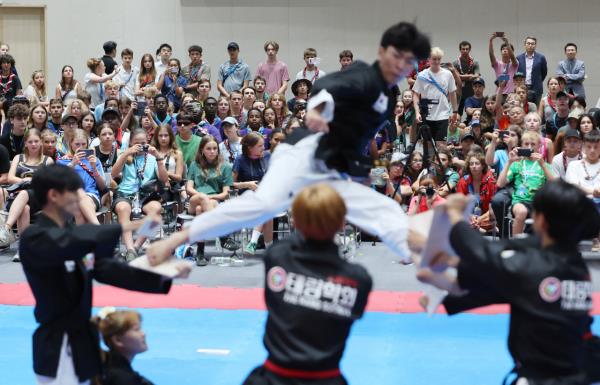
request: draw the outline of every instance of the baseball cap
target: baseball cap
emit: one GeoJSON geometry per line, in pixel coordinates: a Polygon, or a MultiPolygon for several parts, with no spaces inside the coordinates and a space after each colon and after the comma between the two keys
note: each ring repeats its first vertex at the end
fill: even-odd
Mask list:
{"type": "Polygon", "coordinates": [[[70,118],[75,119],[77,122],[78,120],[78,119],[75,115],[68,113],[66,113],[62,118],[62,122],[63,124],[67,122],[70,118]]]}
{"type": "Polygon", "coordinates": [[[579,131],[575,129],[569,128],[568,130],[567,128],[564,138],[565,140],[569,138],[576,138],[580,140],[581,140],[581,136],[579,131]]]}
{"type": "Polygon", "coordinates": [[[517,72],[513,75],[513,79],[516,78],[524,78],[526,77],[524,73],[519,71],[517,72]]]}
{"type": "Polygon", "coordinates": [[[239,125],[237,121],[234,117],[229,116],[224,119],[223,118],[223,123],[227,123],[233,125],[239,125]]]}
{"type": "Polygon", "coordinates": [[[579,109],[580,108],[576,108],[569,112],[569,114],[567,120],[571,119],[575,119],[578,120],[583,113],[583,110],[579,109]]]}
{"type": "Polygon", "coordinates": [[[483,78],[480,77],[473,80],[473,84],[480,84],[485,86],[485,82],[483,78]]]}
{"type": "Polygon", "coordinates": [[[390,164],[400,163],[403,164],[408,156],[405,154],[401,152],[394,152],[391,157],[390,162],[390,164]]]}
{"type": "Polygon", "coordinates": [[[460,139],[461,142],[467,139],[470,139],[475,140],[475,137],[471,132],[467,132],[463,134],[460,139]]]}
{"type": "Polygon", "coordinates": [[[105,116],[111,113],[116,114],[118,118],[121,118],[121,115],[118,109],[111,107],[107,108],[102,112],[102,118],[103,120],[105,116]]]}
{"type": "Polygon", "coordinates": [[[470,125],[473,126],[479,126],[481,125],[479,120],[477,119],[473,119],[472,121],[471,119],[470,125]]]}
{"type": "Polygon", "coordinates": [[[567,97],[567,98],[569,97],[568,94],[563,91],[559,91],[556,96],[557,99],[561,97],[567,97]]]}
{"type": "Polygon", "coordinates": [[[239,50],[239,46],[238,43],[234,42],[230,42],[227,47],[228,50],[232,49],[239,50]]]}

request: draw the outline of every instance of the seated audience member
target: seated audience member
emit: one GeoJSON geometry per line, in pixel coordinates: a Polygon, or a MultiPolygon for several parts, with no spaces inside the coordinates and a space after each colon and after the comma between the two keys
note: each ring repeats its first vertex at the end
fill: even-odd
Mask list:
{"type": "Polygon", "coordinates": [[[554,156],[552,163],[555,172],[560,178],[565,179],[566,174],[569,164],[573,161],[582,159],[582,141],[580,132],[573,129],[568,129],[563,136],[563,145],[562,152],[554,156]]]}
{"type": "Polygon", "coordinates": [[[48,117],[48,113],[46,109],[43,105],[39,104],[38,105],[31,107],[29,114],[28,122],[27,124],[28,128],[35,128],[41,131],[47,128],[48,117]]]}
{"type": "Polygon", "coordinates": [[[73,67],[69,65],[64,65],[61,71],[61,79],[55,90],[55,98],[60,101],[66,105],[67,101],[71,99],[77,98],[77,94],[83,90],[81,84],[75,79],[73,67]]]}
{"type": "Polygon", "coordinates": [[[55,162],[57,158],[56,146],[57,140],[57,135],[50,129],[46,129],[41,132],[42,146],[42,150],[44,155],[49,157],[55,162]]]}
{"type": "Polygon", "coordinates": [[[63,109],[64,111],[63,103],[61,99],[54,98],[49,101],[49,118],[47,124],[48,128],[55,132],[58,135],[62,134],[62,126],[61,128],[63,109]]]}
{"type": "MultiPolygon", "coordinates": [[[[266,89],[267,86],[266,79],[259,75],[257,75],[254,79],[252,84],[256,92],[256,101],[260,101],[266,103],[270,96],[266,89]]],[[[281,92],[285,92],[286,87],[289,80],[285,80],[285,86],[281,86],[285,89],[281,92]]],[[[287,68],[286,71],[287,74],[287,68]]]]}
{"type": "Polygon", "coordinates": [[[45,73],[41,70],[37,70],[32,73],[30,82],[23,92],[23,95],[38,103],[40,105],[47,109],[49,104],[49,100],[47,92],[46,81],[45,73]]]}
{"type": "Polygon", "coordinates": [[[473,92],[473,96],[468,97],[465,101],[464,106],[467,116],[466,123],[469,123],[473,114],[477,109],[481,110],[483,108],[484,98],[483,94],[485,87],[485,82],[483,78],[475,78],[472,83],[473,92]]]}
{"type": "Polygon", "coordinates": [[[523,133],[521,140],[521,149],[526,149],[530,150],[530,156],[518,156],[518,148],[514,148],[509,154],[508,163],[498,177],[497,185],[500,189],[504,187],[509,183],[514,182],[514,191],[512,195],[512,213],[514,217],[512,232],[513,236],[523,233],[526,218],[531,214],[531,203],[535,194],[546,182],[555,178],[551,165],[545,162],[541,154],[538,152],[541,140],[540,135],[531,131],[523,133]]]}
{"type": "Polygon", "coordinates": [[[284,131],[286,135],[287,136],[291,135],[295,129],[303,126],[303,122],[300,120],[296,118],[291,118],[293,119],[289,119],[287,123],[284,127],[284,131]]]}
{"type": "Polygon", "coordinates": [[[490,95],[483,98],[480,120],[480,124],[482,125],[482,131],[486,133],[491,133],[494,129],[496,125],[496,95],[490,95]]]}
{"type": "MultiPolygon", "coordinates": [[[[274,110],[270,107],[269,108],[265,107],[262,110],[263,126],[272,130],[276,128],[281,128],[278,123],[276,119],[276,114],[274,110]]],[[[261,109],[258,107],[256,107],[256,104],[260,102],[255,102],[255,104],[254,108],[261,109]]]]}
{"type": "Polygon", "coordinates": [[[57,163],[73,168],[77,173],[82,181],[83,188],[78,190],[79,202],[79,212],[74,216],[77,224],[89,223],[98,225],[100,224],[96,216],[96,212],[101,208],[101,197],[106,191],[104,172],[100,161],[95,154],[95,150],[92,149],[90,155],[85,154],[88,147],[89,139],[86,132],[78,128],[73,135],[69,145],[70,150],[68,154],[60,158],[57,163]]]}
{"type": "Polygon", "coordinates": [[[15,59],[9,54],[0,54],[0,83],[2,87],[0,89],[0,107],[4,112],[5,116],[7,114],[9,109],[13,103],[13,99],[18,95],[22,95],[22,86],[18,75],[12,71],[15,66],[15,59]]]}
{"type": "Polygon", "coordinates": [[[275,150],[276,147],[286,139],[286,135],[282,128],[277,128],[272,130],[268,138],[270,150],[271,155],[275,150]]]}
{"type": "MultiPolygon", "coordinates": [[[[524,126],[525,132],[530,131],[535,132],[541,136],[542,135],[541,130],[541,119],[537,112],[530,112],[525,116],[524,121],[524,126]]],[[[542,136],[541,139],[541,145],[538,151],[543,157],[546,162],[551,162],[555,154],[553,141],[548,138],[542,136]]]]}
{"type": "Polygon", "coordinates": [[[493,221],[490,217],[490,203],[496,191],[496,182],[492,170],[488,167],[482,154],[477,152],[470,152],[467,157],[463,176],[458,182],[456,191],[465,195],[469,195],[475,197],[476,203],[473,214],[471,218],[471,223],[474,228],[481,229],[485,231],[491,230],[493,221]]]}
{"type": "Polygon", "coordinates": [[[400,152],[396,152],[392,154],[387,173],[384,173],[382,177],[386,183],[384,193],[401,204],[407,199],[411,197],[413,193],[411,186],[410,180],[404,173],[405,162],[407,157],[408,156],[400,152]]]}
{"type": "Polygon", "coordinates": [[[236,120],[232,117],[226,117],[221,124],[222,129],[226,138],[224,141],[219,144],[219,150],[225,161],[232,165],[242,152],[241,138],[238,131],[239,127],[236,120]]]}
{"type": "Polygon", "coordinates": [[[515,92],[519,97],[520,102],[525,114],[531,113],[533,112],[537,113],[538,110],[536,104],[528,100],[528,89],[526,85],[520,85],[515,87],[515,92]]]}
{"type": "Polygon", "coordinates": [[[240,130],[240,134],[243,138],[248,132],[254,132],[258,134],[262,137],[265,142],[265,148],[268,149],[269,147],[268,138],[272,129],[266,128],[262,125],[262,116],[261,112],[257,109],[250,109],[248,112],[247,124],[248,124],[246,128],[240,130]]]}
{"type": "Polygon", "coordinates": [[[546,120],[546,136],[551,139],[555,137],[559,129],[567,124],[568,119],[570,110],[569,109],[569,98],[567,94],[563,92],[557,92],[556,99],[555,112],[552,113],[549,119],[546,120]]]}
{"type": "Polygon", "coordinates": [[[153,97],[153,109],[154,113],[153,115],[153,119],[157,125],[161,125],[166,124],[172,125],[173,119],[173,115],[169,113],[169,101],[167,97],[163,94],[159,94],[153,97]]]}
{"type": "Polygon", "coordinates": [[[95,149],[96,156],[100,163],[101,163],[105,179],[105,187],[110,190],[110,193],[102,196],[102,205],[106,205],[113,192],[117,187],[117,182],[112,179],[112,169],[118,157],[118,148],[115,142],[115,137],[114,132],[111,127],[106,122],[100,125],[98,134],[99,144],[95,146],[89,146],[95,149]]]}
{"type": "Polygon", "coordinates": [[[147,90],[153,88],[158,92],[156,85],[159,75],[156,70],[154,60],[152,55],[148,53],[142,55],[139,74],[136,78],[135,82],[134,91],[136,97],[147,98],[148,96],[146,93],[147,90]]]}
{"type": "MultiPolygon", "coordinates": [[[[198,81],[197,95],[198,96],[194,99],[198,101],[204,106],[206,101],[209,97],[209,96],[211,89],[211,83],[209,79],[205,79],[203,78],[198,81]]],[[[194,100],[193,94],[184,94],[182,97],[186,95],[190,95],[194,100]]],[[[183,98],[182,101],[183,103],[183,98]]]]}
{"type": "Polygon", "coordinates": [[[185,106],[182,110],[191,120],[195,125],[192,129],[192,132],[196,135],[202,137],[206,135],[210,135],[214,137],[220,143],[222,139],[220,132],[217,128],[213,126],[203,119],[203,109],[201,104],[197,101],[193,101],[185,105],[185,106]]]}
{"type": "Polygon", "coordinates": [[[92,322],[97,325],[99,331],[102,336],[104,344],[108,347],[109,351],[101,355],[103,367],[102,374],[99,379],[103,385],[151,385],[152,383],[138,373],[134,371],[131,365],[136,355],[145,352],[147,348],[145,333],[141,327],[142,318],[139,312],[128,310],[116,310],[113,308],[102,308],[97,317],[92,318],[92,322]]]}
{"type": "MultiPolygon", "coordinates": [[[[579,187],[595,204],[596,208],[600,209],[600,133],[597,129],[585,135],[583,139],[583,151],[586,156],[582,159],[572,161],[568,166],[566,174],[566,181],[579,187]]],[[[592,245],[592,251],[596,252],[600,252],[600,240],[595,238],[592,245]]]]}
{"type": "Polygon", "coordinates": [[[407,159],[406,164],[406,175],[410,180],[414,192],[418,190],[418,180],[421,175],[425,174],[423,154],[418,151],[413,151],[407,159]]]}
{"type": "Polygon", "coordinates": [[[459,181],[459,174],[451,167],[450,163],[452,159],[452,152],[447,148],[444,147],[438,150],[438,154],[441,164],[437,164],[437,159],[434,163],[437,183],[440,187],[438,190],[439,196],[445,197],[451,193],[453,193],[459,181]]]}
{"type": "MultiPolygon", "coordinates": [[[[29,226],[31,216],[41,210],[41,207],[35,199],[33,192],[29,187],[34,172],[41,167],[54,163],[52,159],[44,155],[42,151],[42,144],[40,132],[36,129],[29,129],[23,138],[24,146],[23,153],[15,155],[11,163],[6,182],[10,184],[20,184],[22,188],[8,209],[8,216],[4,225],[0,230],[0,240],[6,240],[6,244],[10,244],[16,240],[12,232],[12,228],[16,223],[18,234],[22,234],[25,229],[29,226]]],[[[13,257],[13,262],[19,262],[20,259],[18,251],[13,257]]]]}
{"type": "Polygon", "coordinates": [[[460,142],[460,148],[455,148],[454,155],[452,162],[452,166],[463,168],[465,165],[465,160],[467,155],[475,143],[475,136],[470,132],[466,131],[461,137],[460,142]]]}
{"type": "Polygon", "coordinates": [[[176,142],[178,147],[182,152],[184,161],[187,167],[189,167],[196,157],[201,138],[198,136],[193,134],[193,128],[197,126],[192,120],[191,115],[185,112],[178,114],[177,125],[177,129],[176,142]]]}
{"type": "MultiPolygon", "coordinates": [[[[81,124],[81,128],[85,131],[89,138],[90,142],[97,137],[96,132],[96,121],[93,113],[89,112],[88,113],[83,116],[82,115],[81,124]]],[[[109,102],[111,101],[106,101],[109,102]]]]}
{"type": "MultiPolygon", "coordinates": [[[[280,127],[285,127],[288,121],[292,118],[292,114],[289,110],[287,104],[285,100],[285,96],[281,94],[273,94],[267,103],[267,107],[272,107],[276,114],[276,119],[280,127]]],[[[239,125],[242,127],[245,125],[241,124],[239,125]]]]}
{"type": "Polygon", "coordinates": [[[70,115],[75,117],[79,123],[84,114],[87,114],[89,111],[89,109],[83,101],[79,99],[72,99],[67,102],[64,115],[70,115]]]}
{"type": "Polygon", "coordinates": [[[185,191],[178,191],[185,186],[181,185],[184,177],[185,166],[182,153],[177,147],[175,136],[171,127],[167,125],[163,125],[158,128],[155,135],[151,141],[151,145],[156,148],[159,156],[163,158],[168,177],[168,183],[164,184],[163,197],[165,201],[179,201],[181,197],[186,198],[185,191]]]}
{"type": "MultiPolygon", "coordinates": [[[[229,190],[233,185],[232,169],[230,164],[224,160],[219,151],[219,145],[214,137],[206,135],[201,140],[195,160],[190,166],[187,175],[186,191],[190,199],[188,213],[192,215],[200,215],[217,207],[219,203],[229,198],[229,190]]],[[[205,258],[204,249],[204,242],[197,243],[196,266],[206,266],[209,261],[205,258]]],[[[220,241],[224,244],[232,241],[225,237],[220,241]]]]}
{"type": "Polygon", "coordinates": [[[583,113],[579,118],[577,126],[577,130],[581,133],[582,136],[584,136],[593,130],[598,128],[596,118],[595,120],[594,116],[588,113],[583,113]]]}
{"type": "Polygon", "coordinates": [[[407,214],[409,215],[413,215],[425,212],[445,202],[445,199],[441,197],[437,191],[438,187],[435,182],[435,178],[431,175],[427,174],[419,179],[419,187],[416,194],[411,199],[407,214]]]}
{"type": "MultiPolygon", "coordinates": [[[[114,178],[123,177],[117,189],[113,203],[113,208],[120,224],[130,223],[132,214],[137,215],[144,214],[158,217],[161,211],[160,196],[157,191],[157,182],[168,183],[168,177],[163,158],[159,155],[155,147],[149,146],[146,132],[142,129],[138,129],[133,132],[131,139],[131,146],[120,155],[113,167],[111,177],[114,178]]],[[[134,244],[132,232],[123,232],[123,240],[127,250],[125,256],[127,262],[138,257],[137,251],[145,241],[145,237],[139,236],[134,244]]]]}
{"type": "Polygon", "coordinates": [[[118,104],[120,87],[118,83],[117,83],[112,80],[108,80],[104,85],[104,98],[101,103],[96,106],[93,112],[96,120],[101,120],[102,112],[103,114],[104,109],[108,107],[106,104],[108,100],[112,100],[117,102],[111,107],[118,108],[118,104]]]}
{"type": "Polygon", "coordinates": [[[24,145],[24,136],[26,128],[29,111],[28,107],[22,104],[13,104],[8,111],[8,117],[11,127],[7,134],[3,134],[0,138],[0,143],[8,150],[10,159],[12,159],[17,155],[23,153],[24,145]]]}
{"type": "MultiPolygon", "coordinates": [[[[241,194],[247,190],[251,190],[255,191],[266,172],[268,168],[270,159],[270,153],[264,151],[264,138],[257,133],[251,132],[242,138],[242,153],[235,161],[233,165],[233,172],[234,188],[238,189],[241,194]]],[[[257,248],[259,237],[265,232],[265,245],[268,245],[272,239],[272,233],[265,231],[266,224],[254,228],[249,242],[245,247],[245,252],[253,255],[257,248]]]]}
{"type": "Polygon", "coordinates": [[[173,112],[178,112],[182,102],[181,97],[183,94],[187,83],[187,79],[181,72],[181,65],[179,59],[171,58],[168,63],[168,67],[166,71],[161,74],[157,82],[156,86],[161,92],[161,94],[165,96],[173,107],[173,112]]]}
{"type": "Polygon", "coordinates": [[[299,79],[293,82],[291,87],[294,97],[289,99],[287,103],[288,110],[293,111],[296,103],[298,100],[302,100],[306,101],[309,97],[312,89],[312,82],[306,79],[299,79]]]}

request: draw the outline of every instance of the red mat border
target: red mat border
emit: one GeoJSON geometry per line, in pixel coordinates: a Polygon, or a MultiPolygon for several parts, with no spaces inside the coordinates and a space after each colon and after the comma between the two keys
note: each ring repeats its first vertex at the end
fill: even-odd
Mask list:
{"type": "MultiPolygon", "coordinates": [[[[94,299],[93,304],[98,307],[109,306],[147,308],[207,309],[230,310],[266,310],[263,295],[263,288],[202,287],[195,285],[183,284],[173,286],[170,293],[166,295],[147,294],[125,290],[109,286],[98,286],[94,288],[94,299]]],[[[419,313],[423,311],[418,303],[420,292],[372,291],[366,311],[394,313],[419,313]]],[[[0,284],[0,305],[34,306],[34,299],[26,282],[15,284],[0,284]]],[[[472,312],[478,314],[508,314],[508,305],[494,305],[478,309],[472,312]]],[[[600,315],[600,293],[593,293],[594,306],[593,315],[600,315]]]]}

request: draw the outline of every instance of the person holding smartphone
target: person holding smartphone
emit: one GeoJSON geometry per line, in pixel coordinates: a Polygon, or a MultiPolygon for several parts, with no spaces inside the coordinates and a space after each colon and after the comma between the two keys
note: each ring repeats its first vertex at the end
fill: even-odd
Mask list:
{"type": "Polygon", "coordinates": [[[175,58],[169,59],[167,70],[162,74],[161,74],[157,83],[157,87],[173,106],[175,112],[178,112],[182,102],[181,98],[185,90],[185,88],[188,82],[186,78],[181,73],[181,68],[180,61],[175,58]]]}
{"type": "Polygon", "coordinates": [[[512,149],[508,154],[508,163],[498,177],[497,185],[500,189],[504,187],[509,183],[514,182],[514,191],[512,195],[512,213],[514,217],[512,232],[513,236],[519,234],[523,233],[525,221],[531,214],[532,208],[531,203],[536,192],[547,182],[556,178],[552,166],[544,161],[543,155],[537,152],[540,146],[541,137],[538,133],[531,131],[526,131],[521,138],[521,147],[512,149]]]}
{"type": "Polygon", "coordinates": [[[79,198],[79,211],[75,216],[76,223],[79,224],[87,223],[100,225],[95,213],[101,208],[101,196],[108,191],[106,186],[104,173],[102,165],[100,161],[96,156],[94,149],[88,149],[89,138],[86,132],[81,129],[76,129],[69,143],[69,153],[58,160],[57,163],[71,167],[79,176],[82,182],[83,187],[77,191],[79,198]]]}
{"type": "Polygon", "coordinates": [[[512,93],[514,89],[513,75],[518,71],[519,63],[514,54],[514,47],[509,42],[504,32],[494,32],[491,36],[489,42],[489,56],[492,68],[494,69],[497,79],[497,85],[500,86],[500,82],[506,82],[502,88],[502,94],[505,95],[512,93]],[[501,46],[501,57],[499,61],[495,55],[493,42],[495,38],[500,38],[503,42],[501,46]]]}
{"type": "Polygon", "coordinates": [[[438,186],[436,184],[435,178],[431,175],[427,174],[420,178],[418,193],[414,195],[410,202],[407,214],[410,215],[420,214],[436,207],[441,204],[445,203],[445,199],[441,197],[437,191],[438,186]]]}

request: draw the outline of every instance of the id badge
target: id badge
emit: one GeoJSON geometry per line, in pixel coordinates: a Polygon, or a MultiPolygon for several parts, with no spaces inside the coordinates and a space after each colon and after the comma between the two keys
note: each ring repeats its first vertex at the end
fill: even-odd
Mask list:
{"type": "Polygon", "coordinates": [[[525,197],[527,193],[527,187],[526,189],[525,185],[521,185],[518,189],[517,191],[517,195],[521,197],[525,197]]]}

